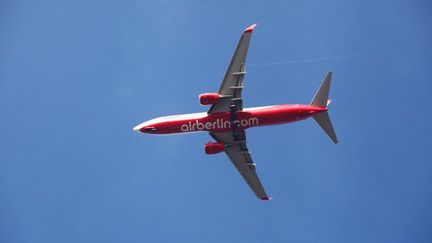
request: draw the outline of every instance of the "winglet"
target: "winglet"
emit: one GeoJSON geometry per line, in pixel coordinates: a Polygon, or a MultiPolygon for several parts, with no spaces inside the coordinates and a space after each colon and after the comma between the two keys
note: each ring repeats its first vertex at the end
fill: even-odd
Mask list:
{"type": "Polygon", "coordinates": [[[250,26],[244,30],[244,33],[249,33],[253,31],[257,25],[256,23],[250,26]]]}
{"type": "Polygon", "coordinates": [[[274,198],[268,197],[264,197],[259,199],[263,200],[272,200],[274,198]]]}

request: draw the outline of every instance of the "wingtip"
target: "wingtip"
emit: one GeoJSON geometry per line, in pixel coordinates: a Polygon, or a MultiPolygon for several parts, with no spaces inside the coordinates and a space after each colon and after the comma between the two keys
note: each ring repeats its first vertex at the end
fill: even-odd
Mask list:
{"type": "Polygon", "coordinates": [[[271,200],[274,198],[270,197],[264,197],[259,199],[263,200],[271,200]]]}
{"type": "Polygon", "coordinates": [[[255,29],[257,25],[257,23],[255,23],[245,29],[244,32],[244,33],[248,33],[253,32],[254,28],[255,29]]]}

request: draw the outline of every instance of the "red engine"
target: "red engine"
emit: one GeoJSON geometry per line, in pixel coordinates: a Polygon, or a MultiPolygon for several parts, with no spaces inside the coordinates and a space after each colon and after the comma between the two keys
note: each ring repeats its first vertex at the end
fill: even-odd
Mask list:
{"type": "Polygon", "coordinates": [[[199,95],[200,104],[203,105],[211,105],[216,103],[220,97],[221,96],[217,93],[204,93],[199,95]]]}
{"type": "Polygon", "coordinates": [[[214,154],[222,152],[225,150],[225,147],[223,143],[214,143],[210,142],[206,144],[205,145],[205,153],[208,154],[214,154]]]}

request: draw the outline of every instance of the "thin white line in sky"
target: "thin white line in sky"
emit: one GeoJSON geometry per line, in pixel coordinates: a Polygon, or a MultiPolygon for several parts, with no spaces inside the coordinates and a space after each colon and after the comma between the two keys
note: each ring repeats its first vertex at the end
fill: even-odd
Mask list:
{"type": "Polygon", "coordinates": [[[385,55],[397,53],[406,51],[404,50],[392,50],[394,51],[380,52],[368,53],[351,55],[347,55],[335,56],[318,58],[306,59],[297,60],[285,61],[276,62],[260,63],[250,64],[247,66],[268,66],[273,65],[292,64],[313,62],[316,62],[325,61],[343,59],[354,58],[358,57],[376,55],[385,55]]]}

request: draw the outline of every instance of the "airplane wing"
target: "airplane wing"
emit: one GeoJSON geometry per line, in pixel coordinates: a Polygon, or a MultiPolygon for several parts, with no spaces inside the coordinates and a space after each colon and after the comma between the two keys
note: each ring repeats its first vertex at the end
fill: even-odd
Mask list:
{"type": "Polygon", "coordinates": [[[241,94],[243,87],[243,80],[246,73],[246,68],[245,63],[251,36],[256,24],[254,24],[247,28],[246,28],[239,41],[236,48],[228,68],[225,75],[222,83],[218,92],[222,97],[218,102],[212,105],[208,112],[208,114],[220,112],[235,111],[239,111],[243,109],[243,104],[241,94]]]}
{"type": "Polygon", "coordinates": [[[225,152],[244,179],[255,194],[259,198],[263,200],[268,200],[270,199],[266,193],[261,183],[259,178],[256,173],[256,169],[248,149],[246,146],[246,135],[244,130],[234,130],[234,131],[219,133],[209,133],[216,141],[225,144],[225,152]]]}

